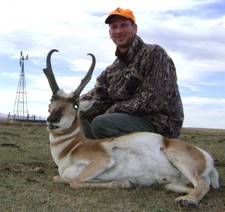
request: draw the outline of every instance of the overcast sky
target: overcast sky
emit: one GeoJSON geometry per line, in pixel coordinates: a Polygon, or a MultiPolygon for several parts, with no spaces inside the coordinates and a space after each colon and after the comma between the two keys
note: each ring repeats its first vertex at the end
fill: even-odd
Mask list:
{"type": "Polygon", "coordinates": [[[48,114],[47,109],[51,95],[50,89],[42,70],[45,66],[45,59],[49,50],[55,48],[60,51],[52,55],[52,64],[59,87],[70,93],[74,90],[90,66],[91,58],[86,54],[90,52],[96,56],[97,62],[93,77],[84,92],[94,87],[96,77],[109,65],[115,60],[115,46],[109,37],[107,24],[103,24],[107,14],[118,7],[133,10],[138,26],[138,34],[146,43],[157,44],[164,48],[172,58],[176,66],[178,79],[178,83],[184,107],[185,118],[183,127],[221,128],[225,130],[225,0],[219,0],[141,0],[84,0],[80,1],[68,0],[41,0],[37,1],[25,0],[10,0],[1,2],[0,13],[0,94],[0,113],[13,113],[14,103],[16,96],[21,69],[19,65],[20,51],[23,51],[24,56],[29,55],[29,59],[24,61],[28,109],[30,115],[42,116],[46,117],[48,114]]]}

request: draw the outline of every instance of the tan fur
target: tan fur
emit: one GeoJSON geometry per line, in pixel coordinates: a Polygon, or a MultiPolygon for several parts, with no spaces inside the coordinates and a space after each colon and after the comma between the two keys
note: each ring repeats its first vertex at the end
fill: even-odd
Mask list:
{"type": "Polygon", "coordinates": [[[185,177],[193,184],[194,188],[189,188],[182,186],[177,186],[173,184],[166,185],[168,189],[173,190],[177,192],[185,192],[189,194],[177,198],[176,201],[192,201],[197,203],[201,199],[202,199],[209,190],[209,185],[200,177],[203,172],[206,168],[206,163],[205,158],[201,151],[193,145],[184,142],[179,140],[171,139],[164,138],[165,149],[163,149],[168,159],[174,166],[178,168],[185,177]]]}
{"type": "Polygon", "coordinates": [[[65,147],[60,153],[58,157],[60,159],[61,159],[68,155],[68,154],[74,147],[77,143],[76,139],[75,141],[74,139],[71,143],[70,141],[70,144],[65,147]]]}
{"type": "Polygon", "coordinates": [[[198,149],[193,145],[180,140],[164,138],[164,142],[166,149],[165,147],[164,151],[170,159],[171,163],[172,161],[179,157],[187,164],[188,162],[192,168],[198,170],[199,175],[200,174],[204,171],[206,167],[206,163],[205,158],[201,151],[198,149]],[[195,165],[195,167],[192,166],[195,165]]]}
{"type": "MultiPolygon", "coordinates": [[[[50,147],[55,147],[61,144],[62,144],[69,139],[73,139],[75,137],[73,136],[69,137],[68,137],[64,139],[60,139],[60,140],[53,143],[50,143],[50,147]]],[[[56,138],[60,136],[58,135],[52,134],[52,136],[56,138]]],[[[77,140],[80,140],[84,137],[81,135],[80,137],[81,139],[80,139],[77,137],[76,136],[77,140]]]]}

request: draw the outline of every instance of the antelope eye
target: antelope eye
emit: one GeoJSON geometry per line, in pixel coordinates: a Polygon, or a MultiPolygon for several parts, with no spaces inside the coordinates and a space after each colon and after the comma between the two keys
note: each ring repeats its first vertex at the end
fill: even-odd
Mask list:
{"type": "Polygon", "coordinates": [[[79,107],[79,105],[78,104],[74,104],[73,107],[76,111],[79,107]]]}

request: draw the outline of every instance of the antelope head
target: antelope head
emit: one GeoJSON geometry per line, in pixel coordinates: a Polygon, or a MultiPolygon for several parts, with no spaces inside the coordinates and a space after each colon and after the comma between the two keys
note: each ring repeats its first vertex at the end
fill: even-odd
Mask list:
{"type": "Polygon", "coordinates": [[[46,67],[43,71],[47,78],[51,89],[52,91],[52,96],[51,101],[49,105],[49,109],[48,110],[50,114],[47,118],[47,127],[48,131],[49,131],[56,134],[61,134],[70,129],[75,121],[77,116],[79,105],[79,98],[80,94],[84,88],[90,80],[95,66],[96,60],[94,55],[93,54],[89,54],[92,58],[92,63],[86,75],[81,81],[80,85],[74,91],[70,93],[66,93],[58,87],[52,68],[51,61],[51,56],[53,52],[58,52],[58,50],[54,49],[48,53],[46,61],[46,67]]]}

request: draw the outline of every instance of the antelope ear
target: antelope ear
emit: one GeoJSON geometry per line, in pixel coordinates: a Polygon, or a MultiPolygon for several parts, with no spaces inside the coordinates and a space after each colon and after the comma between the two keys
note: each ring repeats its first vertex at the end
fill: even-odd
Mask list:
{"type": "Polygon", "coordinates": [[[91,108],[95,101],[96,100],[89,100],[91,101],[86,100],[84,101],[80,101],[79,105],[80,111],[86,111],[90,108],[91,108]]]}

